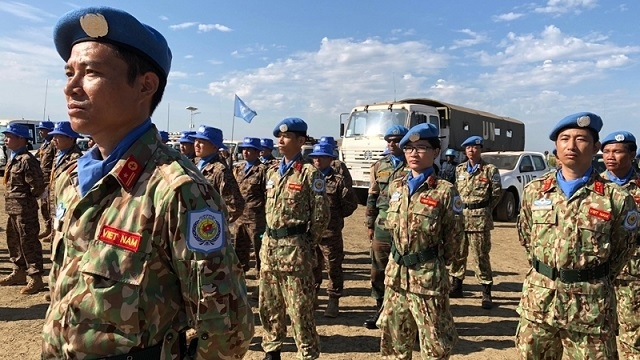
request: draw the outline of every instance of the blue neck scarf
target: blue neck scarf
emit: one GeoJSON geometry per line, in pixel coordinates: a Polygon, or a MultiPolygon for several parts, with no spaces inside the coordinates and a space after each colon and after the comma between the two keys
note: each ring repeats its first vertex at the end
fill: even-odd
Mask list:
{"type": "Polygon", "coordinates": [[[244,172],[246,175],[251,168],[259,163],[259,160],[257,159],[252,162],[251,163],[247,161],[245,164],[244,168],[244,172]]]}
{"type": "Polygon", "coordinates": [[[587,183],[593,171],[593,167],[590,167],[583,176],[577,179],[573,180],[565,180],[562,174],[562,169],[558,170],[556,174],[556,178],[559,186],[568,199],[572,197],[573,194],[587,183]]]}
{"type": "Polygon", "coordinates": [[[147,118],[142,124],[135,128],[120,141],[120,142],[108,156],[107,158],[103,160],[98,147],[94,147],[78,159],[77,164],[77,168],[79,187],[81,197],[84,197],[89,190],[101,179],[114,168],[118,160],[124,155],[134,142],[152,127],[151,119],[147,118]]]}
{"type": "Polygon", "coordinates": [[[474,164],[476,165],[471,166],[471,162],[469,161],[467,161],[467,165],[466,169],[469,174],[473,174],[479,167],[480,163],[474,164]]]}
{"type": "Polygon", "coordinates": [[[284,175],[293,164],[301,157],[301,153],[298,153],[298,154],[294,156],[292,160],[287,163],[285,163],[285,158],[283,157],[279,165],[279,171],[278,171],[280,176],[284,176],[284,175]]]}
{"type": "Polygon", "coordinates": [[[69,148],[65,150],[59,150],[56,155],[56,165],[59,165],[61,160],[63,156],[69,152],[71,148],[69,148]]]}
{"type": "Polygon", "coordinates": [[[332,171],[332,167],[331,166],[327,166],[327,167],[319,171],[325,176],[325,177],[330,175],[332,171]]]}
{"type": "Polygon", "coordinates": [[[394,168],[397,168],[403,163],[405,159],[404,155],[397,156],[393,154],[390,154],[390,159],[391,163],[394,168]]]}
{"type": "Polygon", "coordinates": [[[615,175],[608,170],[607,171],[607,175],[609,179],[610,180],[617,184],[621,186],[624,185],[629,182],[634,173],[634,169],[632,167],[625,177],[621,178],[616,177],[615,175]]]}
{"type": "Polygon", "coordinates": [[[14,159],[16,155],[23,152],[24,151],[26,151],[26,146],[24,146],[20,148],[15,150],[16,151],[11,150],[10,155],[9,161],[12,161],[14,159]]]}
{"type": "Polygon", "coordinates": [[[217,152],[214,153],[205,157],[201,157],[197,165],[198,169],[201,171],[202,171],[205,165],[213,160],[218,154],[217,152]]]}
{"type": "Polygon", "coordinates": [[[408,177],[407,184],[409,188],[409,196],[412,196],[421,184],[434,172],[434,168],[432,167],[428,167],[430,168],[425,169],[421,174],[415,177],[414,177],[412,172],[410,172],[408,177]]]}

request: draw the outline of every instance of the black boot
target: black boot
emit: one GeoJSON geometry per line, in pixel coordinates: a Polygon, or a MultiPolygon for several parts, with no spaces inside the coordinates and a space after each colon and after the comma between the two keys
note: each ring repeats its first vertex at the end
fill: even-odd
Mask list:
{"type": "Polygon", "coordinates": [[[378,329],[376,323],[381,313],[382,309],[383,299],[377,299],[376,302],[377,311],[376,312],[373,316],[368,319],[365,320],[364,325],[367,329],[378,329]]]}
{"type": "Polygon", "coordinates": [[[452,286],[449,293],[449,297],[452,298],[462,298],[463,296],[463,288],[462,290],[463,280],[461,279],[456,277],[452,277],[452,286]]]}
{"type": "Polygon", "coordinates": [[[271,352],[267,352],[263,360],[281,360],[280,351],[273,351],[271,352]]]}
{"type": "Polygon", "coordinates": [[[482,300],[481,307],[484,309],[492,309],[493,305],[491,291],[492,285],[490,284],[484,284],[483,287],[482,300]]]}

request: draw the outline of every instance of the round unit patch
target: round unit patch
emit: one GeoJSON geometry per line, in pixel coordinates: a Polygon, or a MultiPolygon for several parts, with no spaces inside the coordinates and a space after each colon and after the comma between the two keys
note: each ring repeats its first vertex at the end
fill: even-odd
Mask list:
{"type": "Polygon", "coordinates": [[[325,189],[325,183],[324,179],[318,178],[313,181],[313,190],[316,192],[323,192],[325,189]]]}
{"type": "Polygon", "coordinates": [[[452,206],[452,210],[457,213],[458,213],[462,212],[463,208],[463,202],[460,196],[455,196],[453,200],[452,206]]]}
{"type": "Polygon", "coordinates": [[[638,216],[638,212],[634,210],[628,212],[623,224],[626,229],[629,230],[634,230],[637,228],[638,216]]]}
{"type": "Polygon", "coordinates": [[[202,210],[189,212],[188,217],[189,231],[187,243],[187,247],[191,250],[196,252],[209,253],[216,251],[222,248],[226,244],[225,234],[223,229],[224,219],[222,212],[206,208],[202,210]]]}

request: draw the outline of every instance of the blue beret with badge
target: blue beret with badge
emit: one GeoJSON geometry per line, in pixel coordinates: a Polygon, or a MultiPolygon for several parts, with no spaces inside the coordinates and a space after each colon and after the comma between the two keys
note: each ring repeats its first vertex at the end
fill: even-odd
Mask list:
{"type": "Polygon", "coordinates": [[[194,141],[190,136],[195,134],[197,132],[193,131],[183,131],[181,132],[181,136],[178,140],[179,143],[189,143],[193,144],[194,142],[194,141]]]}
{"type": "Polygon", "coordinates": [[[559,134],[562,131],[569,128],[581,128],[590,129],[598,134],[602,128],[603,124],[601,117],[595,114],[588,112],[581,112],[567,116],[559,121],[554,127],[550,133],[549,140],[556,141],[559,134]]]}
{"type": "Polygon", "coordinates": [[[51,131],[54,129],[55,125],[52,121],[41,121],[36,128],[38,130],[46,130],[51,131]]]}
{"type": "Polygon", "coordinates": [[[262,148],[267,148],[271,150],[275,149],[274,148],[274,143],[272,139],[267,138],[263,138],[260,140],[260,144],[262,148]]]}
{"type": "Polygon", "coordinates": [[[82,138],[82,136],[80,135],[72,129],[71,124],[69,121],[63,121],[55,124],[54,129],[49,134],[50,136],[57,135],[63,135],[72,138],[82,138]]]}
{"type": "Polygon", "coordinates": [[[631,143],[636,144],[636,140],[635,136],[631,133],[627,131],[617,131],[607,135],[606,137],[602,139],[601,144],[601,150],[604,150],[605,145],[613,143],[631,143]]]}
{"type": "Polygon", "coordinates": [[[388,129],[387,130],[384,135],[384,140],[389,141],[387,140],[391,137],[402,137],[407,134],[409,130],[405,127],[400,125],[395,125],[393,126],[392,126],[388,129]]]}
{"type": "Polygon", "coordinates": [[[300,133],[306,136],[307,129],[307,125],[305,121],[299,118],[285,118],[278,123],[273,130],[273,135],[278,138],[280,133],[289,132],[293,132],[300,133]]]}
{"type": "Polygon", "coordinates": [[[480,136],[472,136],[468,138],[461,144],[461,147],[472,146],[480,145],[482,148],[484,144],[484,141],[482,137],[480,136]]]}
{"type": "Polygon", "coordinates": [[[217,128],[203,125],[198,128],[195,134],[189,136],[192,137],[190,138],[208,141],[219,148],[226,149],[223,143],[223,134],[221,130],[217,128]]]}
{"type": "Polygon", "coordinates": [[[313,150],[309,155],[311,157],[316,157],[325,156],[333,158],[335,158],[334,153],[334,146],[328,143],[319,143],[314,145],[313,150]]]}
{"type": "Polygon", "coordinates": [[[401,148],[408,144],[410,142],[414,142],[420,140],[439,138],[439,133],[437,128],[432,124],[428,124],[424,123],[416,125],[410,129],[408,131],[401,140],[399,144],[401,148]]]}
{"type": "Polygon", "coordinates": [[[166,40],[158,31],[151,27],[141,23],[129,13],[118,9],[102,6],[97,6],[73,10],[62,16],[54,26],[53,37],[56,49],[63,60],[68,61],[73,46],[79,42],[91,41],[117,45],[136,52],[150,61],[163,76],[165,82],[170,71],[172,55],[166,40]]]}
{"type": "Polygon", "coordinates": [[[238,145],[238,149],[251,148],[260,151],[262,150],[262,146],[260,145],[260,141],[261,142],[259,138],[246,137],[242,140],[244,141],[238,145]]]}
{"type": "Polygon", "coordinates": [[[27,126],[22,124],[9,124],[4,131],[2,131],[3,134],[7,134],[7,133],[20,137],[27,139],[32,139],[32,137],[27,126]]]}

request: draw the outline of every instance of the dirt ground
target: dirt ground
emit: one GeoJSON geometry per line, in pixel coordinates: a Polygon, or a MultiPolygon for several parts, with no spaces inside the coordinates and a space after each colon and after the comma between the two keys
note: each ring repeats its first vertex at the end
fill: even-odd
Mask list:
{"type": "MultiPolygon", "coordinates": [[[[491,310],[480,309],[481,287],[475,279],[472,272],[468,271],[465,283],[465,298],[451,300],[452,309],[460,339],[454,349],[453,359],[489,359],[496,360],[517,358],[513,340],[518,319],[515,309],[518,304],[522,281],[527,265],[523,250],[518,243],[514,223],[497,223],[492,233],[492,246],[491,256],[494,275],[493,291],[495,307],[491,310]]],[[[345,295],[340,301],[340,316],[334,320],[322,317],[327,301],[326,293],[321,294],[321,307],[316,312],[317,327],[321,338],[322,359],[359,359],[366,360],[379,357],[379,330],[367,330],[361,325],[373,312],[375,302],[370,296],[369,270],[370,266],[369,253],[364,224],[364,208],[360,207],[346,222],[344,234],[345,246],[345,295]]],[[[47,306],[42,293],[29,296],[19,295],[19,287],[0,287],[0,359],[38,359],[40,352],[41,330],[47,306]]],[[[0,277],[10,272],[4,228],[6,224],[3,197],[0,198],[0,277]]],[[[263,355],[260,345],[263,334],[255,307],[256,333],[246,359],[262,359],[263,355]]],[[[294,359],[296,349],[290,328],[283,351],[283,359],[294,359]]],[[[45,268],[49,269],[49,244],[45,244],[45,268]]],[[[258,285],[250,272],[247,280],[250,287],[258,285]]],[[[420,355],[416,346],[413,358],[419,359],[420,355]]],[[[470,259],[470,270],[474,267],[470,259]]]]}

